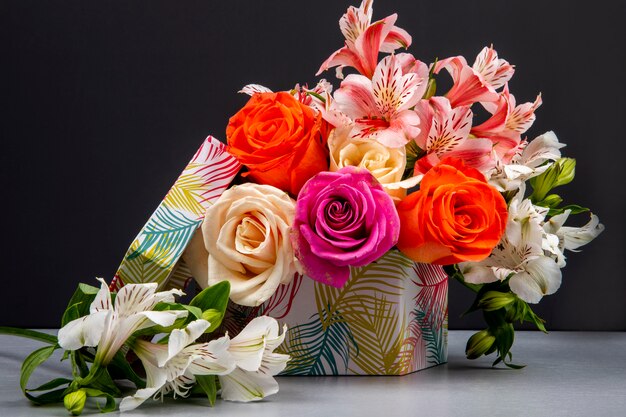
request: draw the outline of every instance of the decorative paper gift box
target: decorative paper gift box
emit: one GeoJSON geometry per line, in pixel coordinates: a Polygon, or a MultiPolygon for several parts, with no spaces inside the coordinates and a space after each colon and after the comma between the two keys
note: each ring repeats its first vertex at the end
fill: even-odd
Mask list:
{"type": "Polygon", "coordinates": [[[447,276],[440,267],[414,263],[398,251],[392,250],[377,261],[364,267],[352,269],[350,280],[341,288],[330,287],[303,276],[296,276],[291,284],[281,287],[270,300],[258,307],[245,307],[232,303],[229,308],[230,315],[225,321],[227,330],[236,332],[247,324],[251,318],[260,315],[268,315],[288,324],[289,330],[281,350],[293,357],[283,374],[294,375],[329,375],[346,374],[369,375],[402,375],[446,362],[447,354],[447,276]]]}
{"type": "MultiPolygon", "coordinates": [[[[247,307],[231,303],[223,325],[232,337],[257,315],[269,315],[288,325],[288,333],[281,350],[293,357],[283,374],[300,375],[326,375],[349,374],[374,375],[401,375],[444,363],[447,357],[447,276],[440,266],[415,263],[394,249],[366,267],[352,268],[350,280],[340,289],[316,282],[304,276],[297,275],[290,284],[280,286],[270,299],[258,307],[247,307]]],[[[184,253],[202,222],[206,208],[215,201],[230,184],[239,170],[239,163],[225,151],[225,146],[214,138],[208,137],[129,248],[112,284],[115,289],[127,283],[158,282],[161,288],[184,288],[194,274],[184,261],[184,253]]]]}

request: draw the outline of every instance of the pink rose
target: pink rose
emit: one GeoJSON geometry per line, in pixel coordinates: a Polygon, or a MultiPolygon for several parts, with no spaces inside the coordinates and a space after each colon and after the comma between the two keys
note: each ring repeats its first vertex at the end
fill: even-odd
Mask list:
{"type": "Polygon", "coordinates": [[[357,267],[366,265],[378,259],[396,244],[399,236],[399,218],[393,202],[381,185],[368,170],[349,166],[334,172],[322,172],[311,178],[300,191],[296,204],[296,212],[291,237],[295,252],[303,267],[305,274],[317,281],[337,287],[343,286],[349,278],[351,266],[357,267]]]}

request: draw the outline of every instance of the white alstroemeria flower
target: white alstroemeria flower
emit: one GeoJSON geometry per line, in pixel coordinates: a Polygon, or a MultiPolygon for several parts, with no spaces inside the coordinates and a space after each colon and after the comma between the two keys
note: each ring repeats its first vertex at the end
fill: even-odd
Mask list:
{"type": "Polygon", "coordinates": [[[525,181],[542,173],[550,167],[552,163],[561,157],[560,148],[566,146],[559,142],[554,132],[549,131],[531,141],[518,153],[512,157],[510,163],[505,164],[498,162],[495,167],[487,176],[489,179],[489,183],[501,192],[516,190],[522,187],[525,181]]]}
{"type": "Polygon", "coordinates": [[[93,365],[107,365],[122,346],[135,331],[155,325],[168,326],[172,325],[177,318],[186,316],[188,311],[151,311],[158,302],[174,302],[174,295],[183,295],[182,291],[176,289],[162,292],[156,292],[157,283],[137,284],[126,284],[117,294],[114,305],[111,301],[111,296],[108,286],[104,280],[100,278],[101,287],[90,307],[90,314],[72,321],[59,330],[58,337],[59,345],[66,350],[76,350],[86,346],[98,346],[93,365]]]}
{"type": "Polygon", "coordinates": [[[134,409],[151,397],[158,397],[173,391],[176,396],[186,397],[191,387],[195,382],[195,375],[221,375],[231,373],[235,368],[235,362],[228,350],[230,339],[225,336],[207,343],[191,344],[211,325],[208,321],[200,319],[192,322],[184,330],[176,329],[171,332],[168,344],[157,344],[142,340],[137,340],[132,348],[141,361],[146,371],[147,379],[146,388],[137,390],[133,396],[125,397],[120,404],[120,411],[128,411],[134,409]]]}
{"type": "Polygon", "coordinates": [[[580,247],[585,245],[594,239],[604,230],[604,226],[599,222],[599,218],[595,215],[591,213],[589,222],[585,225],[581,227],[571,227],[563,226],[572,211],[567,209],[564,213],[552,217],[543,225],[544,233],[544,244],[543,249],[556,260],[558,264],[561,268],[565,266],[565,258],[564,253],[565,249],[572,251],[577,251],[580,247]]]}
{"type": "Polygon", "coordinates": [[[538,303],[543,296],[556,292],[560,286],[562,277],[560,268],[556,261],[550,257],[545,255],[544,248],[544,236],[543,221],[549,209],[534,206],[528,199],[522,200],[523,190],[511,201],[509,208],[509,217],[505,233],[501,241],[494,249],[491,255],[483,261],[475,263],[469,262],[459,264],[466,281],[472,283],[478,284],[504,280],[510,276],[509,283],[511,290],[523,300],[530,303],[538,303]]]}
{"type": "Polygon", "coordinates": [[[278,392],[278,385],[273,376],[285,369],[287,361],[290,359],[289,355],[274,353],[275,349],[285,340],[286,325],[283,329],[283,333],[279,335],[279,326],[276,320],[267,316],[262,316],[254,319],[232,340],[229,349],[235,360],[237,368],[227,375],[219,376],[221,387],[221,398],[225,400],[246,402],[259,400],[267,396],[278,392]]]}

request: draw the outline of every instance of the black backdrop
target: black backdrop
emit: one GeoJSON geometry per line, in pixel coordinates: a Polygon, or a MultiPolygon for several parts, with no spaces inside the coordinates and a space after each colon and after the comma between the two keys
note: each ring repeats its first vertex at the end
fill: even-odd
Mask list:
{"type": "MultiPolygon", "coordinates": [[[[208,133],[223,138],[227,119],[247,100],[235,92],[244,84],[254,82],[283,90],[298,82],[316,83],[314,74],[322,61],[343,42],[336,22],[351,2],[345,0],[305,1],[284,0],[246,1],[2,1],[0,7],[2,42],[1,73],[3,111],[0,126],[2,141],[2,280],[1,325],[57,327],[64,306],[79,280],[94,283],[93,276],[111,277],[130,242],[208,133]]],[[[537,309],[547,320],[550,329],[626,330],[626,285],[624,277],[624,147],[625,1],[572,2],[568,1],[377,1],[374,5],[375,19],[398,11],[398,25],[413,34],[411,52],[424,61],[460,54],[471,60],[483,46],[493,43],[502,56],[518,67],[510,86],[519,101],[531,101],[540,90],[544,99],[530,137],[552,129],[567,146],[565,154],[578,159],[576,182],[562,189],[567,201],[592,207],[608,229],[581,254],[570,254],[560,292],[544,299],[537,309]]],[[[466,290],[452,282],[450,294],[450,328],[480,327],[480,317],[458,318],[472,299],[466,290]]],[[[337,85],[333,72],[324,75],[337,85]]]]}

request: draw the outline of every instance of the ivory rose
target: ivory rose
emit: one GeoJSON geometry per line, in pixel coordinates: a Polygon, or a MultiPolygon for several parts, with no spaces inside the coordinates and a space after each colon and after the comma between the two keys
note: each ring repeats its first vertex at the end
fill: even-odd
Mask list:
{"type": "Polygon", "coordinates": [[[348,166],[336,172],[322,172],[308,181],[300,192],[296,205],[296,212],[292,232],[292,240],[296,254],[303,266],[304,273],[314,280],[337,287],[343,286],[349,278],[351,266],[364,266],[378,259],[396,244],[399,232],[399,219],[392,200],[385,192],[380,184],[367,170],[348,166]]]}
{"type": "Polygon", "coordinates": [[[485,177],[477,170],[464,165],[461,160],[454,158],[446,158],[426,173],[420,185],[420,190],[409,195],[397,206],[401,227],[398,248],[410,258],[417,262],[445,265],[466,261],[480,261],[487,257],[498,243],[505,229],[508,215],[506,202],[499,192],[487,183],[485,177]]]}
{"type": "Polygon", "coordinates": [[[295,210],[295,202],[284,192],[272,186],[249,183],[245,183],[226,190],[213,206],[207,210],[201,229],[205,250],[198,246],[198,238],[187,251],[184,258],[194,272],[197,280],[200,275],[201,285],[212,285],[225,280],[230,282],[231,288],[230,298],[235,303],[247,306],[258,306],[272,296],[280,284],[289,283],[298,269],[290,238],[290,227],[293,222],[295,210]]]}
{"type": "Polygon", "coordinates": [[[317,173],[328,169],[328,152],[322,132],[323,122],[321,114],[299,101],[287,92],[270,93],[270,92],[255,93],[243,108],[236,114],[230,118],[226,133],[230,152],[249,170],[243,174],[255,182],[271,185],[296,196],[306,181],[317,173]]]}
{"type": "Polygon", "coordinates": [[[387,193],[393,198],[400,200],[406,196],[406,189],[414,186],[418,183],[421,176],[402,181],[402,177],[406,166],[406,152],[404,147],[396,148],[389,148],[373,140],[351,136],[351,127],[335,128],[327,140],[330,151],[330,171],[336,171],[347,166],[352,166],[367,169],[381,184],[387,193]]]}

